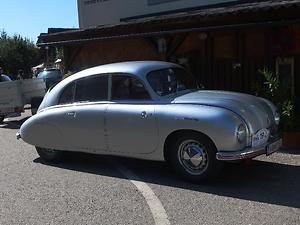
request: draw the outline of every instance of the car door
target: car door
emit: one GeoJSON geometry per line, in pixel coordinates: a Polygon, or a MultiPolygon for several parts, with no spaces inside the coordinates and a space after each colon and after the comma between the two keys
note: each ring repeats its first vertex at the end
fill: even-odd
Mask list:
{"type": "Polygon", "coordinates": [[[64,135],[65,141],[67,141],[72,149],[71,150],[95,153],[107,150],[107,146],[105,128],[105,114],[107,106],[108,90],[108,75],[95,75],[80,79],[76,81],[68,87],[66,89],[62,94],[60,100],[60,104],[69,104],[64,107],[62,118],[63,118],[59,125],[64,135]],[[71,101],[70,98],[74,98],[71,101]],[[68,103],[72,102],[72,104],[68,103]]]}
{"type": "Polygon", "coordinates": [[[155,116],[154,105],[149,95],[142,82],[136,78],[129,75],[121,74],[111,76],[111,102],[108,106],[106,120],[108,139],[109,151],[116,153],[127,154],[137,153],[142,154],[150,153],[156,150],[158,140],[158,131],[157,122],[155,116]]]}

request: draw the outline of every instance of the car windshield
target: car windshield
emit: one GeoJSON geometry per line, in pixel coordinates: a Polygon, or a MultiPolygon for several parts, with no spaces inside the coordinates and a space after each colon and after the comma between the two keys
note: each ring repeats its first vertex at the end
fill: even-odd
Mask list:
{"type": "Polygon", "coordinates": [[[150,72],[147,76],[147,79],[152,89],[160,96],[164,96],[175,93],[180,92],[178,91],[197,89],[198,87],[197,82],[192,75],[190,75],[187,71],[182,68],[168,68],[166,69],[158,70],[150,72]]]}

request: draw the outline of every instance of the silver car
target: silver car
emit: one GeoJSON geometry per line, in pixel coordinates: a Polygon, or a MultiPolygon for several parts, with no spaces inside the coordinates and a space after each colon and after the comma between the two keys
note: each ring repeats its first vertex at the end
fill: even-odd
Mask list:
{"type": "Polygon", "coordinates": [[[26,121],[21,127],[17,136],[26,142],[35,146],[40,157],[47,161],[59,160],[65,151],[72,151],[132,157],[141,159],[167,161],[181,175],[185,178],[192,181],[202,181],[212,177],[220,170],[223,161],[236,161],[248,159],[264,154],[268,155],[276,151],[280,148],[282,141],[278,133],[279,115],[275,106],[268,100],[245,94],[231,92],[200,90],[195,79],[182,67],[172,63],[152,61],[141,61],[137,62],[127,62],[104,65],[85,70],[73,75],[62,81],[46,94],[37,114],[26,121]]]}

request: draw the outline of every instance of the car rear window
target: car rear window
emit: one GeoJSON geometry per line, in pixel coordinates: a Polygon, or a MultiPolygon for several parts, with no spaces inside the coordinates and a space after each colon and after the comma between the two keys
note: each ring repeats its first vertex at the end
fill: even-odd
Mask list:
{"type": "Polygon", "coordinates": [[[66,87],[62,93],[61,98],[60,96],[59,104],[68,104],[73,103],[74,99],[75,87],[75,82],[72,83],[66,87]]]}
{"type": "Polygon", "coordinates": [[[90,101],[103,101],[108,100],[108,75],[104,75],[100,76],[93,76],[81,79],[76,82],[76,85],[75,102],[90,101]]]}
{"type": "Polygon", "coordinates": [[[108,75],[103,75],[99,76],[95,75],[96,76],[92,76],[80,79],[76,81],[74,81],[65,88],[62,93],[59,100],[59,104],[69,104],[75,102],[80,102],[101,101],[106,101],[108,98],[108,75]]]}
{"type": "Polygon", "coordinates": [[[148,92],[142,82],[137,79],[137,78],[126,75],[113,75],[112,78],[112,100],[147,100],[151,99],[151,98],[148,92]]]}

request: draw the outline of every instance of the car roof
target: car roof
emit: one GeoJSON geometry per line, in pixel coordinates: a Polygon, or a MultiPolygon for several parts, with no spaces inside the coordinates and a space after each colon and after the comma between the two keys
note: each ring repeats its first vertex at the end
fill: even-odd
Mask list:
{"type": "Polygon", "coordinates": [[[173,63],[166,62],[160,61],[131,61],[127,62],[124,62],[114,63],[98,66],[84,70],[74,75],[74,79],[81,77],[86,75],[86,76],[94,74],[117,73],[124,73],[133,74],[137,76],[142,76],[140,75],[146,74],[151,71],[156,70],[172,67],[178,67],[178,65],[173,63]]]}
{"type": "Polygon", "coordinates": [[[49,106],[57,104],[58,99],[62,90],[69,84],[74,81],[92,75],[102,74],[123,73],[127,73],[144,79],[146,74],[150,72],[155,70],[159,70],[168,68],[173,67],[182,68],[178,65],[173,63],[158,61],[132,61],[128,62],[122,62],[103,65],[87,69],[77,73],[64,79],[59,83],[49,92],[49,96],[46,101],[44,100],[40,108],[50,107],[49,106]]]}

